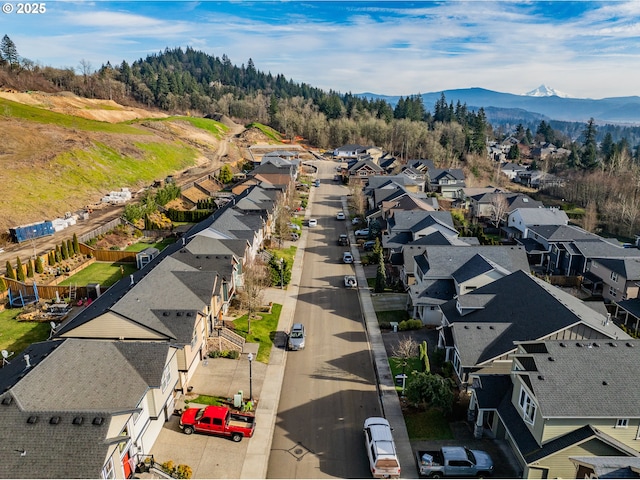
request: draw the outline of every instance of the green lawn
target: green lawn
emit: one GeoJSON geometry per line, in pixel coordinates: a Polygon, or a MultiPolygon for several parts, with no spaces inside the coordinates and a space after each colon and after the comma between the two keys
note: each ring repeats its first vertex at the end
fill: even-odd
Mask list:
{"type": "Polygon", "coordinates": [[[439,409],[429,409],[425,411],[409,412],[405,412],[404,417],[408,435],[410,440],[449,440],[454,438],[453,434],[450,428],[449,422],[439,409]]]}
{"type": "Polygon", "coordinates": [[[84,286],[93,283],[97,283],[104,287],[108,287],[114,284],[122,278],[128,276],[137,271],[136,265],[128,263],[116,263],[94,262],[94,263],[60,283],[61,286],[76,285],[84,286]],[[121,265],[123,271],[121,273],[121,265]]]}
{"type": "Polygon", "coordinates": [[[388,322],[400,322],[404,320],[409,320],[410,318],[409,313],[405,310],[392,310],[390,311],[376,311],[376,315],[379,323],[388,322]]]}
{"type": "Polygon", "coordinates": [[[151,247],[156,248],[161,251],[167,246],[175,242],[177,238],[165,238],[159,242],[153,243],[138,242],[128,246],[128,247],[123,250],[128,251],[139,252],[147,248],[151,247]]]}
{"type": "MultiPolygon", "coordinates": [[[[18,322],[15,317],[21,313],[22,309],[13,308],[0,311],[0,350],[6,350],[9,352],[15,352],[14,357],[23,351],[33,343],[43,341],[49,337],[50,331],[50,327],[49,322],[18,322]]],[[[9,361],[13,360],[10,357],[9,361]]]]}
{"type": "Polygon", "coordinates": [[[247,334],[248,325],[247,314],[233,321],[235,328],[235,332],[245,338],[247,342],[255,343],[259,343],[259,348],[256,360],[264,363],[268,363],[270,353],[277,328],[279,317],[283,306],[279,304],[273,304],[270,314],[260,313],[260,320],[253,319],[251,322],[251,334],[247,334]]]}

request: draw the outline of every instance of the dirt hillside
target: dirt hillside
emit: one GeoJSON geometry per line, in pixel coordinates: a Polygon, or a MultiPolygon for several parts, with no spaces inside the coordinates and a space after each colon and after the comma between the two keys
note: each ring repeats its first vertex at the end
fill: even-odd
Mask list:
{"type": "Polygon", "coordinates": [[[113,101],[82,98],[69,93],[52,94],[35,92],[23,93],[3,90],[0,94],[0,129],[3,135],[0,144],[0,169],[3,181],[3,194],[0,198],[0,233],[6,232],[10,227],[62,217],[66,211],[75,211],[97,202],[108,193],[126,187],[135,192],[170,174],[177,178],[186,175],[201,175],[215,171],[224,163],[236,163],[245,157],[243,143],[236,136],[244,129],[227,118],[222,122],[185,117],[170,117],[162,112],[119,105],[113,101]],[[25,113],[6,100],[33,107],[25,113]]]}

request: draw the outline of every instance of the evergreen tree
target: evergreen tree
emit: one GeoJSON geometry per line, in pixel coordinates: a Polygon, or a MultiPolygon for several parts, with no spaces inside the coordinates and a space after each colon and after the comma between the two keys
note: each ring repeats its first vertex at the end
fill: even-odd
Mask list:
{"type": "Polygon", "coordinates": [[[595,122],[593,118],[591,118],[588,123],[583,133],[584,140],[580,157],[582,168],[587,169],[591,169],[595,167],[598,161],[597,156],[597,150],[596,133],[595,122]]]}
{"type": "Polygon", "coordinates": [[[231,183],[233,179],[233,174],[228,164],[226,164],[221,167],[218,179],[221,183],[226,184],[231,183]]]}
{"type": "Polygon", "coordinates": [[[78,239],[76,234],[74,233],[72,241],[73,243],[73,247],[76,254],[79,254],[80,252],[80,248],[78,239]]]}
{"type": "Polygon", "coordinates": [[[17,257],[16,268],[16,279],[19,281],[24,282],[26,278],[25,277],[25,272],[21,261],[19,257],[17,257]]]}
{"type": "Polygon", "coordinates": [[[69,256],[66,244],[67,243],[63,241],[61,244],[60,248],[61,256],[62,260],[65,260],[70,257],[69,256]]]}
{"type": "Polygon", "coordinates": [[[386,272],[384,258],[382,250],[380,250],[378,256],[378,266],[376,276],[375,285],[375,289],[374,287],[375,292],[379,293],[383,292],[386,286],[386,272]]]}
{"type": "Polygon", "coordinates": [[[5,34],[0,43],[0,56],[4,62],[9,64],[13,68],[19,65],[19,57],[15,43],[5,34]]]}
{"type": "Polygon", "coordinates": [[[520,157],[520,153],[519,149],[518,144],[513,144],[510,148],[507,154],[507,159],[510,160],[518,160],[520,157]]]}
{"type": "Polygon", "coordinates": [[[10,262],[10,261],[7,260],[6,263],[6,271],[5,276],[13,280],[16,280],[16,275],[14,270],[10,262]]]}
{"type": "Polygon", "coordinates": [[[73,244],[71,240],[72,239],[67,239],[66,244],[69,257],[72,258],[76,253],[74,250],[73,244]]]}
{"type": "Polygon", "coordinates": [[[55,254],[53,250],[50,250],[48,254],[48,264],[49,266],[53,266],[56,262],[55,254]]]}
{"type": "Polygon", "coordinates": [[[38,256],[37,255],[35,262],[35,272],[39,274],[40,274],[44,273],[44,267],[42,257],[38,256]]]}
{"type": "Polygon", "coordinates": [[[4,278],[0,277],[0,292],[4,292],[7,290],[7,286],[5,281],[4,278]]]}
{"type": "Polygon", "coordinates": [[[62,260],[61,250],[59,245],[56,245],[55,250],[55,263],[61,262],[62,260]]]}
{"type": "Polygon", "coordinates": [[[29,259],[27,265],[27,270],[26,274],[27,278],[33,278],[34,276],[34,267],[33,260],[31,259],[29,259]]]}

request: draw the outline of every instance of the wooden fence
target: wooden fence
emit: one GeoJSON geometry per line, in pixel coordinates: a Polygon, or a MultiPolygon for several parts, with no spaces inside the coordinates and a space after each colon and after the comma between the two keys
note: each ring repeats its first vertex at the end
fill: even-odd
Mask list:
{"type": "Polygon", "coordinates": [[[107,223],[85,234],[78,236],[78,242],[85,243],[99,235],[106,233],[112,230],[116,227],[124,223],[123,219],[119,217],[119,218],[114,219],[107,223]]]}
{"type": "Polygon", "coordinates": [[[85,255],[91,255],[96,261],[114,263],[136,263],[136,256],[137,252],[113,250],[94,249],[86,244],[80,242],[80,252],[85,255]]]}

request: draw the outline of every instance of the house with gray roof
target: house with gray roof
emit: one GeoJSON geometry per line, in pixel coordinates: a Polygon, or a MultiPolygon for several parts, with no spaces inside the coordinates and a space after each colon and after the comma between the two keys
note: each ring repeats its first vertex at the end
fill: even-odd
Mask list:
{"type": "Polygon", "coordinates": [[[608,456],[604,457],[594,456],[575,456],[568,459],[573,462],[576,468],[576,478],[613,479],[640,479],[640,458],[636,457],[622,456],[608,456]]]}
{"type": "Polygon", "coordinates": [[[446,359],[453,363],[457,377],[461,383],[469,383],[469,377],[477,372],[508,373],[512,356],[515,351],[514,342],[522,341],[555,339],[578,341],[597,341],[632,338],[604,316],[577,298],[552,285],[521,270],[517,270],[445,303],[441,307],[443,322],[439,335],[439,346],[446,350],[446,359]]]}
{"type": "Polygon", "coordinates": [[[173,396],[178,377],[177,349],[166,342],[135,342],[70,338],[53,340],[32,345],[25,352],[29,359],[16,359],[0,370],[0,380],[5,388],[0,396],[0,477],[5,478],[131,478],[136,466],[150,450],[164,424],[173,412],[173,396]]]}
{"type": "Polygon", "coordinates": [[[576,467],[591,465],[593,470],[605,465],[617,465],[613,469],[599,470],[603,473],[620,472],[621,466],[640,468],[640,395],[637,390],[629,387],[629,372],[634,370],[640,362],[640,344],[634,339],[587,339],[579,336],[574,338],[516,341],[509,372],[502,375],[480,374],[474,378],[470,406],[470,417],[475,419],[476,436],[486,435],[507,441],[522,469],[522,478],[587,478],[583,475],[576,475],[576,467]]]}
{"type": "Polygon", "coordinates": [[[509,212],[507,222],[508,229],[512,229],[512,238],[528,238],[528,229],[532,226],[551,225],[553,226],[568,225],[569,219],[565,211],[556,208],[517,208],[509,212]]]}
{"type": "Polygon", "coordinates": [[[180,375],[177,389],[185,390],[199,363],[207,354],[207,339],[213,328],[214,321],[222,308],[221,293],[225,279],[216,271],[208,270],[213,259],[193,255],[182,249],[173,256],[169,256],[152,269],[139,281],[130,286],[116,301],[105,309],[74,317],[57,329],[56,338],[86,338],[131,341],[168,342],[179,347],[177,356],[180,375]]]}
{"type": "Polygon", "coordinates": [[[428,191],[433,192],[437,192],[445,198],[458,199],[462,198],[462,190],[465,186],[465,177],[462,169],[439,169],[435,168],[427,171],[429,179],[428,186],[428,191]]]}
{"type": "MultiPolygon", "coordinates": [[[[640,288],[640,255],[622,258],[592,258],[588,264],[585,276],[588,275],[590,281],[586,284],[594,286],[589,292],[596,295],[599,293],[606,301],[616,303],[624,300],[635,299],[639,298],[640,288]]],[[[637,250],[633,253],[640,254],[637,250]]]]}
{"type": "Polygon", "coordinates": [[[340,160],[352,158],[357,158],[361,155],[365,155],[368,147],[357,144],[347,144],[333,150],[333,156],[340,160]]]}
{"type": "Polygon", "coordinates": [[[347,171],[349,184],[361,185],[363,186],[368,182],[370,177],[381,175],[386,175],[386,172],[378,165],[371,160],[366,159],[364,160],[360,160],[352,165],[350,165],[347,171]]]}
{"type": "Polygon", "coordinates": [[[522,165],[520,165],[510,162],[506,162],[501,165],[500,169],[501,173],[508,177],[512,181],[516,178],[519,172],[526,171],[527,167],[522,165]]]}
{"type": "Polygon", "coordinates": [[[395,211],[392,216],[387,218],[386,227],[382,233],[381,244],[388,258],[391,254],[401,252],[402,246],[433,234],[438,233],[450,239],[449,244],[455,242],[458,232],[454,227],[450,211],[445,211],[411,210],[405,211],[395,211]]]}
{"type": "Polygon", "coordinates": [[[407,256],[416,251],[421,252],[413,257],[413,272],[404,271],[413,317],[421,319],[427,325],[441,325],[443,320],[441,306],[458,295],[463,295],[518,270],[528,270],[528,264],[524,250],[520,247],[506,246],[474,246],[462,244],[457,246],[427,246],[423,249],[414,247],[405,249],[407,256]]]}
{"type": "Polygon", "coordinates": [[[532,225],[528,227],[527,236],[515,240],[526,248],[531,265],[538,265],[546,273],[557,275],[584,275],[588,270],[589,261],[596,258],[611,258],[609,259],[640,257],[640,251],[632,248],[625,248],[616,241],[598,236],[573,225],[532,225]]]}

